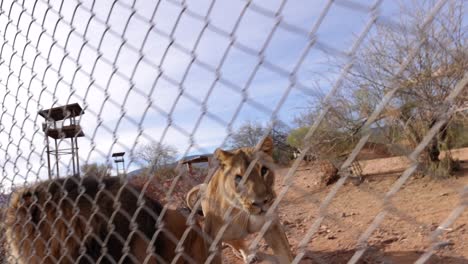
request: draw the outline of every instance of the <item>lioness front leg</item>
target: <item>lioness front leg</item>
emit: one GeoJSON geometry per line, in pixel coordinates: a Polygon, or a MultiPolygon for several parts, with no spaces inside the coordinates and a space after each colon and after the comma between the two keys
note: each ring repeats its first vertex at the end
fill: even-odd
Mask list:
{"type": "Polygon", "coordinates": [[[225,241],[224,243],[230,247],[232,249],[234,254],[238,257],[243,259],[246,264],[249,256],[249,252],[248,248],[243,240],[231,240],[229,241],[225,241]]]}
{"type": "Polygon", "coordinates": [[[265,234],[264,238],[268,245],[273,249],[274,255],[278,257],[280,263],[292,263],[293,257],[287,237],[279,220],[280,219],[275,219],[265,234]]]}
{"type": "Polygon", "coordinates": [[[215,216],[210,213],[205,214],[205,222],[203,228],[203,232],[208,236],[208,240],[206,244],[206,245],[209,250],[209,255],[212,255],[213,259],[212,258],[211,263],[216,264],[222,264],[222,260],[221,243],[220,241],[214,245],[212,244],[211,240],[215,239],[217,234],[218,233],[220,228],[217,226],[220,226],[219,217],[215,216]],[[215,252],[211,251],[211,246],[214,246],[215,252]]]}
{"type": "Polygon", "coordinates": [[[277,259],[273,256],[266,254],[262,252],[257,252],[253,253],[253,252],[249,250],[248,245],[247,245],[245,240],[241,239],[239,240],[235,240],[225,241],[224,243],[230,247],[233,251],[234,254],[238,257],[243,259],[244,263],[248,264],[257,261],[263,261],[265,260],[270,262],[268,263],[277,263],[277,259]]]}

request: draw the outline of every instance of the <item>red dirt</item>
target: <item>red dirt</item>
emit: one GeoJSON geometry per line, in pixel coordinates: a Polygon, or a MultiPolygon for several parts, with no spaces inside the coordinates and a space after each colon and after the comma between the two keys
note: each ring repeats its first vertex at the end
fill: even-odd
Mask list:
{"type": "MultiPolygon", "coordinates": [[[[468,169],[465,163],[465,168],[456,175],[459,177],[446,180],[433,180],[428,177],[412,177],[397,193],[391,204],[394,210],[388,213],[382,223],[372,234],[368,242],[369,247],[361,258],[358,263],[414,263],[431,244],[430,235],[462,200],[460,194],[463,188],[468,186],[468,169]]],[[[358,186],[348,183],[340,189],[328,208],[326,217],[308,244],[306,254],[300,263],[347,263],[356,250],[357,241],[382,209],[383,197],[402,173],[396,174],[383,174],[366,177],[364,182],[358,186]]],[[[312,170],[304,170],[296,172],[294,183],[280,205],[279,212],[294,254],[297,254],[297,246],[304,237],[307,231],[317,218],[320,205],[333,186],[322,188],[315,187],[312,170]]],[[[468,263],[468,210],[465,210],[451,227],[439,238],[444,246],[437,250],[427,263],[468,263]]],[[[372,167],[378,167],[383,171],[391,171],[393,165],[382,159],[372,162],[372,167]]],[[[230,249],[224,249],[223,254],[225,263],[244,263],[239,259],[234,257],[230,249]]],[[[288,171],[284,168],[277,180],[277,193],[281,190],[282,175],[288,171]]],[[[259,249],[268,252],[268,248],[264,245],[259,249]]],[[[463,201],[467,205],[466,194],[463,201]]]]}

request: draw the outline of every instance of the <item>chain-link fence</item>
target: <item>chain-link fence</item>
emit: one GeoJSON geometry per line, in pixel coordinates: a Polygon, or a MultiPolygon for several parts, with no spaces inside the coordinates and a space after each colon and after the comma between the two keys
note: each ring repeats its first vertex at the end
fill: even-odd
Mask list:
{"type": "Polygon", "coordinates": [[[468,184],[463,177],[451,180],[414,182],[410,180],[413,175],[441,178],[466,174],[463,162],[467,156],[468,48],[466,9],[463,1],[315,1],[138,1],[4,1],[0,4],[0,97],[3,103],[0,118],[0,144],[2,224],[2,261],[14,263],[157,263],[206,263],[223,261],[229,263],[262,259],[287,263],[424,263],[430,261],[465,264],[468,250],[464,242],[467,237],[463,214],[467,205],[468,184]],[[187,193],[197,192],[190,209],[184,208],[187,193]],[[397,195],[407,188],[423,185],[409,194],[397,195]],[[239,259],[225,245],[229,245],[242,255],[239,259]],[[389,229],[399,234],[384,235],[389,229]],[[374,174],[379,180],[367,181],[374,174]]]}

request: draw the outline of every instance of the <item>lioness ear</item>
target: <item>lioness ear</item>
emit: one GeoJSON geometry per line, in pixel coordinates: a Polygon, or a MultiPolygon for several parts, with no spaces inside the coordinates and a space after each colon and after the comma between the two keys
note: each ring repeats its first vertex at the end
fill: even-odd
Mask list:
{"type": "Polygon", "coordinates": [[[268,154],[269,155],[273,155],[273,151],[274,147],[273,140],[271,136],[267,136],[262,142],[260,148],[260,150],[268,154]]]}
{"type": "Polygon", "coordinates": [[[226,164],[226,160],[232,157],[234,155],[231,152],[223,150],[219,148],[217,148],[214,153],[214,157],[219,161],[219,163],[223,165],[226,164]]]}

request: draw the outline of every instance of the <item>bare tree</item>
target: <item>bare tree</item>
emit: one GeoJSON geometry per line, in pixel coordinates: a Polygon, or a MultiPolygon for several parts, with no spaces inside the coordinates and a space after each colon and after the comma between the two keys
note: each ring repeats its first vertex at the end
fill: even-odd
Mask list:
{"type": "MultiPolygon", "coordinates": [[[[468,45],[467,26],[463,23],[463,18],[466,13],[463,0],[449,1],[441,13],[428,29],[423,30],[420,25],[422,19],[433,4],[433,1],[414,1],[409,6],[407,1],[401,4],[400,16],[395,27],[378,26],[368,40],[367,44],[356,57],[355,67],[351,70],[346,89],[350,104],[355,116],[365,120],[392,85],[400,86],[393,99],[375,123],[398,129],[404,132],[400,136],[399,141],[409,142],[412,148],[419,143],[427,132],[436,122],[444,100],[462,77],[468,66],[468,45]],[[398,74],[399,65],[403,63],[411,50],[414,42],[424,43],[415,51],[416,56],[403,73],[398,74]]],[[[440,149],[446,140],[450,123],[444,125],[426,150],[425,159],[429,162],[439,162],[440,149]]],[[[456,106],[461,108],[466,102],[467,89],[456,101],[456,106]]]]}
{"type": "Polygon", "coordinates": [[[272,136],[275,147],[273,154],[275,161],[282,164],[287,164],[293,156],[295,149],[287,143],[287,139],[290,129],[285,123],[279,120],[275,120],[266,125],[256,122],[247,121],[240,126],[231,136],[228,142],[231,148],[251,147],[255,146],[267,132],[272,136]]]}
{"type": "Polygon", "coordinates": [[[254,146],[258,143],[265,134],[266,133],[266,129],[261,123],[249,121],[244,122],[235,132],[233,132],[228,142],[229,146],[233,148],[249,147],[254,146]]]}
{"type": "Polygon", "coordinates": [[[153,142],[142,146],[136,151],[136,158],[144,162],[145,164],[151,172],[155,172],[163,168],[175,163],[177,155],[177,151],[175,147],[161,143],[157,142],[153,142]]]}

